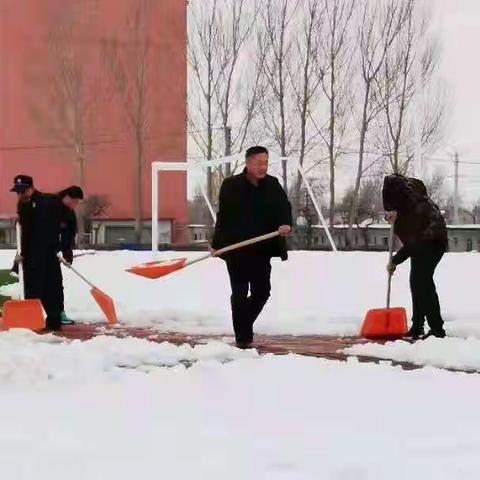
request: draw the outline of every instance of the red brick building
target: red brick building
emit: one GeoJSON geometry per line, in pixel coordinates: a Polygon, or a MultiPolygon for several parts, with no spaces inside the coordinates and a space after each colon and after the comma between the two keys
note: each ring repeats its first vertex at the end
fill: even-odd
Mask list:
{"type": "MultiPolygon", "coordinates": [[[[33,175],[37,188],[44,191],[54,191],[71,184],[82,184],[87,194],[102,196],[108,200],[108,207],[100,223],[97,240],[113,243],[120,241],[133,242],[133,227],[136,209],[136,179],[141,177],[145,243],[150,242],[151,194],[150,165],[152,161],[186,161],[186,0],[1,0],[0,5],[0,214],[3,218],[15,212],[15,197],[8,191],[14,175],[20,173],[33,175]],[[142,158],[140,174],[138,158],[142,158]]],[[[166,242],[169,230],[173,239],[187,222],[186,176],[183,172],[164,174],[160,186],[161,204],[160,216],[166,242]]]]}

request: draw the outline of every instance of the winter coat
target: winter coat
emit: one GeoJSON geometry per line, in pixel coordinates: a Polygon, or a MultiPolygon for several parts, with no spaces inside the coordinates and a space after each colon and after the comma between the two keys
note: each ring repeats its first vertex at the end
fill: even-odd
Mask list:
{"type": "Polygon", "coordinates": [[[53,258],[61,250],[66,258],[72,257],[73,240],[76,232],[76,220],[73,225],[72,218],[74,212],[66,207],[57,195],[42,193],[36,190],[27,203],[19,203],[18,210],[19,218],[22,231],[21,254],[27,263],[43,264],[44,260],[53,258]]]}
{"type": "Polygon", "coordinates": [[[73,250],[75,243],[75,238],[78,230],[77,225],[77,218],[74,210],[64,205],[60,198],[59,200],[61,203],[60,210],[61,220],[60,227],[60,247],[63,257],[71,264],[73,260],[73,250]]]}
{"type": "MultiPolygon", "coordinates": [[[[225,179],[222,184],[219,197],[219,207],[212,244],[212,248],[217,250],[235,243],[278,230],[281,225],[292,225],[292,217],[291,206],[286,194],[279,182],[275,177],[268,175],[255,186],[249,181],[245,169],[242,173],[225,179]]],[[[287,250],[285,238],[277,237],[242,249],[227,255],[259,255],[273,257],[279,257],[283,260],[287,260],[287,250]]]]}
{"type": "Polygon", "coordinates": [[[414,178],[409,178],[399,175],[390,175],[385,178],[383,188],[383,201],[385,211],[397,211],[397,216],[394,226],[394,231],[404,245],[393,258],[394,264],[399,264],[412,256],[421,254],[433,249],[445,251],[448,245],[446,223],[438,207],[428,196],[425,186],[422,181],[414,178]]]}

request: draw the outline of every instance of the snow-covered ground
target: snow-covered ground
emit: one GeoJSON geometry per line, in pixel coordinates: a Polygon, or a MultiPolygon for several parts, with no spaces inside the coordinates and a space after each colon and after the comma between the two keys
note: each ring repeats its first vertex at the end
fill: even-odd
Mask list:
{"type": "Polygon", "coordinates": [[[401,340],[384,344],[370,343],[349,347],[343,352],[353,355],[361,355],[408,362],[420,365],[427,365],[437,367],[458,369],[480,371],[480,339],[471,337],[469,338],[462,338],[448,337],[444,339],[430,338],[425,341],[420,341],[413,343],[401,340]]]}
{"type": "Polygon", "coordinates": [[[0,333],[0,468],[2,478],[20,480],[122,480],[154,478],[213,480],[354,480],[477,479],[480,468],[480,418],[478,414],[479,377],[430,369],[408,372],[385,365],[360,364],[354,361],[344,363],[297,356],[262,356],[215,344],[195,349],[112,338],[70,343],[51,337],[40,337],[22,332],[0,333]],[[194,362],[191,368],[177,363],[183,360],[194,362]]]}
{"type": "MultiPolygon", "coordinates": [[[[218,341],[194,347],[160,344],[141,339],[101,337],[81,342],[19,330],[0,333],[0,470],[2,478],[25,480],[93,480],[147,478],[215,480],[354,480],[477,479],[480,468],[480,419],[478,412],[480,376],[443,371],[430,367],[410,373],[389,365],[360,364],[353,358],[344,363],[297,356],[258,355],[255,351],[241,351],[218,341]]],[[[324,253],[294,252],[287,263],[274,262],[272,298],[256,326],[258,332],[293,334],[357,334],[366,310],[384,305],[386,255],[362,253],[324,253]]],[[[153,325],[160,329],[198,333],[231,333],[228,278],[222,260],[208,260],[158,281],[143,279],[124,272],[127,267],[152,259],[146,252],[111,252],[77,258],[75,266],[115,299],[121,322],[132,325],[153,325]]],[[[473,254],[448,254],[436,277],[449,332],[471,338],[431,339],[411,345],[401,341],[379,346],[369,344],[349,352],[458,368],[480,368],[480,334],[476,282],[480,256],[473,254]]],[[[69,272],[65,272],[67,313],[86,322],[102,319],[87,287],[69,272]]],[[[393,303],[410,308],[407,264],[394,279],[393,303]]],[[[14,252],[0,252],[0,268],[9,268],[14,252]]],[[[15,293],[16,286],[3,288],[0,293],[15,293]]],[[[168,259],[179,255],[170,252],[161,255],[168,259]]]]}
{"type": "MultiPolygon", "coordinates": [[[[257,332],[271,334],[316,334],[357,335],[367,310],[385,306],[386,278],[385,267],[388,256],[384,253],[371,253],[291,252],[288,262],[273,261],[272,282],[272,296],[256,325],[257,332]]],[[[231,334],[231,326],[229,296],[230,290],[228,276],[222,260],[210,259],[158,280],[144,279],[126,272],[126,268],[152,259],[150,252],[123,252],[119,251],[79,257],[75,262],[76,267],[115,300],[120,321],[132,325],[154,325],[160,329],[193,333],[231,334]]],[[[480,337],[480,299],[478,295],[478,273],[480,269],[480,254],[475,253],[447,254],[437,270],[437,283],[448,334],[480,337]]],[[[69,272],[65,272],[66,310],[73,318],[84,321],[99,321],[102,317],[86,286],[69,272]]],[[[398,269],[393,281],[392,306],[405,306],[409,311],[411,306],[408,282],[409,266],[408,262],[398,269]]],[[[13,252],[0,252],[0,266],[10,268],[13,252]]],[[[173,258],[185,255],[194,257],[197,253],[164,252],[159,258],[173,258]]],[[[12,293],[17,287],[3,287],[1,293],[12,293]]]]}

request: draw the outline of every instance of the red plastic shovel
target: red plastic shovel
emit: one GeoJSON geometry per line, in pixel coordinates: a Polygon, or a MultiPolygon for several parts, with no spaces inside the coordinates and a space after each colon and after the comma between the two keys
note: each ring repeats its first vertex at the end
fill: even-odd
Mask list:
{"type": "MultiPolygon", "coordinates": [[[[0,329],[5,330],[12,328],[23,328],[35,331],[42,331],[45,327],[45,317],[42,305],[40,299],[25,299],[24,286],[24,278],[22,261],[18,262],[19,273],[20,300],[8,300],[3,307],[2,319],[0,319],[0,329]]],[[[17,245],[17,254],[20,255],[21,251],[21,227],[18,221],[16,225],[17,245]]]]}
{"type": "Polygon", "coordinates": [[[279,235],[278,231],[273,232],[237,243],[216,251],[214,255],[210,253],[188,261],[187,258],[182,258],[145,263],[130,268],[126,271],[143,277],[153,279],[157,279],[171,273],[182,269],[188,266],[212,257],[212,256],[217,257],[230,251],[234,250],[273,238],[279,235]]]}
{"type": "MultiPolygon", "coordinates": [[[[392,274],[388,273],[387,300],[385,309],[372,309],[367,312],[361,331],[361,336],[368,339],[386,339],[391,340],[400,338],[405,336],[408,330],[407,323],[407,318],[405,309],[401,307],[390,308],[391,286],[392,274]]],[[[393,224],[390,229],[389,242],[389,263],[391,263],[393,252],[393,224]]]]}
{"type": "Polygon", "coordinates": [[[110,324],[114,325],[118,323],[115,306],[112,298],[102,291],[95,286],[63,258],[59,253],[58,257],[61,263],[72,271],[91,287],[91,294],[94,299],[100,308],[103,312],[107,319],[110,324]]]}

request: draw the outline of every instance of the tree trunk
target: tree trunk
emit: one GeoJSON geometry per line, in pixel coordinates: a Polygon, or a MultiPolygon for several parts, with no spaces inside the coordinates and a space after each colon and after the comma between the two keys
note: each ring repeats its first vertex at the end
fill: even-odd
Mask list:
{"type": "Polygon", "coordinates": [[[364,151],[368,124],[367,111],[370,98],[370,85],[367,85],[364,100],[361,129],[360,134],[359,152],[357,172],[351,207],[349,216],[348,233],[347,242],[349,247],[351,247],[353,240],[353,225],[356,219],[361,181],[363,170],[364,151]]]}
{"type": "MultiPolygon", "coordinates": [[[[142,132],[137,129],[136,136],[136,153],[135,176],[135,241],[137,244],[141,244],[143,235],[143,210],[142,202],[143,198],[142,191],[143,155],[143,139],[142,132]]],[[[152,219],[152,221],[158,221],[158,219],[152,219]]]]}
{"type": "MultiPolygon", "coordinates": [[[[225,143],[225,148],[224,155],[227,157],[231,155],[232,140],[231,139],[231,127],[225,125],[224,129],[225,143]]],[[[227,163],[226,165],[225,163],[225,177],[227,177],[231,176],[231,163],[227,163]]]]}
{"type": "Polygon", "coordinates": [[[334,66],[332,63],[331,69],[330,88],[331,86],[330,99],[330,111],[329,134],[329,156],[330,178],[330,200],[329,223],[332,229],[334,225],[335,207],[335,149],[334,145],[335,137],[335,83],[334,66]]]}

